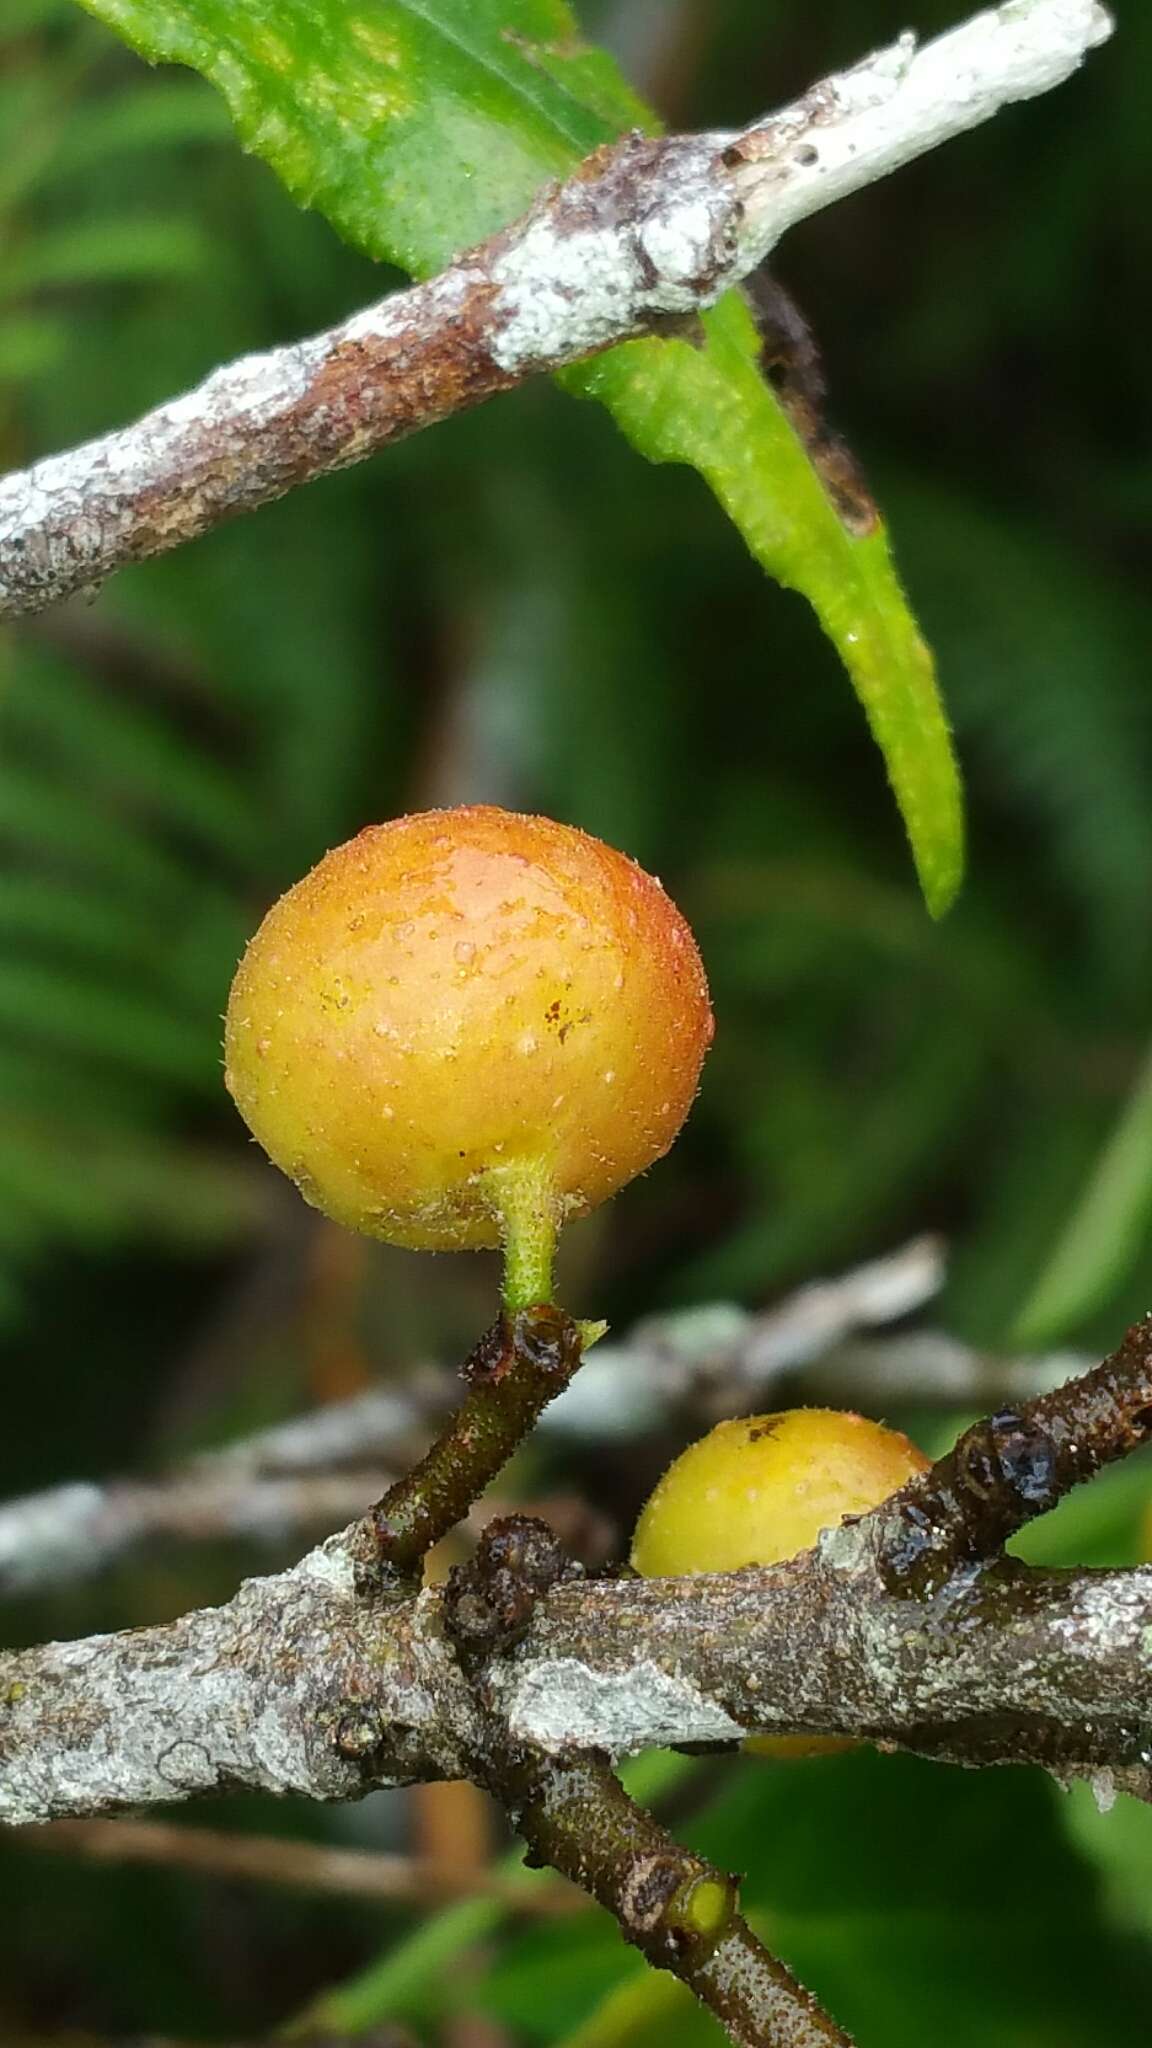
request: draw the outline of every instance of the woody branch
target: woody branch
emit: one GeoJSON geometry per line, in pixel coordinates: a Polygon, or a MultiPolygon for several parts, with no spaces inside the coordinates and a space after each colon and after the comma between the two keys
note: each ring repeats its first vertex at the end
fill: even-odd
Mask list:
{"type": "Polygon", "coordinates": [[[1000,111],[1065,81],[1113,26],[1100,0],[1010,0],[919,49],[912,34],[744,130],[655,138],[634,134],[593,154],[566,183],[545,191],[522,221],[461,257],[438,277],[380,301],[324,334],[218,369],[201,387],[118,431],[0,482],[0,617],[36,611],[76,591],[92,589],[116,569],[171,549],[322,474],[355,463],[391,442],[527,380],[631,338],[685,323],[756,268],[789,227],[1000,111]]]}
{"type": "Polygon", "coordinates": [[[870,1515],[826,1535],[817,1549],[774,1568],[678,1580],[560,1582],[537,1605],[523,1638],[489,1675],[487,1728],[446,1629],[442,1592],[366,1596],[365,1564],[375,1555],[372,1525],[357,1522],[282,1575],[247,1582],[229,1604],[158,1627],[0,1656],[0,1821],[23,1822],[166,1803],[240,1785],[327,1800],[352,1799],[377,1784],[474,1775],[496,1715],[510,1745],[555,1757],[590,1749],[614,1758],[654,1745],[735,1740],[744,1733],[792,1730],[859,1735],[964,1763],[1038,1761],[1062,1777],[1085,1775],[1148,1798],[1152,1792],[1152,1572],[1036,1572],[1000,1556],[1002,1538],[1083,1478],[1152,1436],[1152,1325],[1140,1324],[1095,1372],[975,1428],[944,1460],[870,1515]]]}

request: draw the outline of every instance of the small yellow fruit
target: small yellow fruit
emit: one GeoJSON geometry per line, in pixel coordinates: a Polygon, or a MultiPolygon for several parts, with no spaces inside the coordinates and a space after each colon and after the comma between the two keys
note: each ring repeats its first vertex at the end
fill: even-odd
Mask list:
{"type": "MultiPolygon", "coordinates": [[[[876,1506],[931,1462],[904,1435],[854,1413],[815,1409],[798,1409],[769,1415],[724,1421],[689,1448],[665,1472],[639,1518],[632,1546],[632,1565],[645,1578],[723,1571],[781,1562],[814,1545],[822,1530],[876,1506]]],[[[752,1737],[745,1747],[772,1756],[810,1755],[850,1746],[842,1737],[752,1737]]]]}
{"type": "Polygon", "coordinates": [[[401,818],[369,829],[328,855],[269,911],[237,970],[226,1021],[226,1081],[259,1142],[313,1204],[352,1229],[402,1245],[438,1250],[491,1246],[590,1210],[668,1150],[691,1105],[713,1026],[704,972],[689,928],[658,882],[626,857],[572,827],[488,807],[469,807],[401,818]]]}

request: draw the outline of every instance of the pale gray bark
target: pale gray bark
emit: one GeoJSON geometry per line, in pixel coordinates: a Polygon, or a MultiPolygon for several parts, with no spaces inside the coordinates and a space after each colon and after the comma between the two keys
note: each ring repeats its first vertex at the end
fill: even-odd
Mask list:
{"type": "MultiPolygon", "coordinates": [[[[1065,1775],[1114,1773],[1116,1782],[1144,1791],[1152,1717],[1152,1570],[1068,1576],[998,1566],[923,1602],[885,1594],[866,1538],[872,1519],[784,1567],[672,1581],[575,1583],[554,1590],[493,1683],[508,1736],[554,1755],[589,1745],[616,1757],[654,1745],[732,1740],[743,1732],[791,1729],[857,1734],[970,1763],[1034,1759],[1065,1775]]],[[[353,1528],[278,1577],[250,1580],[230,1603],[160,1627],[0,1655],[0,1820],[11,1823],[153,1805],[241,1786],[326,1800],[352,1799],[373,1785],[468,1774],[483,1739],[472,1693],[443,1634],[439,1592],[391,1602],[363,1589],[361,1533],[353,1528]]]]}

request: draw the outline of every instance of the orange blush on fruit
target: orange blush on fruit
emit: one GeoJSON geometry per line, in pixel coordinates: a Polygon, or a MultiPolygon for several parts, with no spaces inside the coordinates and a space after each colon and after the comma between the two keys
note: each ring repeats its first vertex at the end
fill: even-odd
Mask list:
{"type": "Polygon", "coordinates": [[[402,1245],[433,1249],[509,1246],[521,1270],[511,1295],[545,1283],[552,1234],[561,1222],[592,1209],[666,1152],[690,1108],[713,1027],[705,975],[690,929],[659,883],[628,858],[575,828],[482,805],[404,817],[370,828],[329,854],[270,909],[239,966],[227,1011],[226,1084],[255,1136],[311,1203],[350,1228],[402,1245]]]}

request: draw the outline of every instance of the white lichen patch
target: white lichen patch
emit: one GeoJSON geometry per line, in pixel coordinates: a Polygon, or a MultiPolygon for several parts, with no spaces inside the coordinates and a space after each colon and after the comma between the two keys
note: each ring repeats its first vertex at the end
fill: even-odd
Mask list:
{"type": "Polygon", "coordinates": [[[341,1537],[337,1537],[307,1554],[294,1569],[294,1575],[323,1586],[342,1599],[351,1600],[357,1598],[357,1592],[354,1563],[341,1537]]]}
{"type": "Polygon", "coordinates": [[[681,310],[700,304],[724,286],[720,271],[721,242],[727,242],[723,254],[730,260],[736,229],[735,212],[723,192],[688,192],[679,202],[660,209],[643,223],[639,231],[639,243],[655,275],[655,284],[649,287],[649,296],[654,296],[669,310],[681,310]]]}
{"type": "Polygon", "coordinates": [[[774,241],[787,227],[990,118],[1007,105],[1046,92],[1071,77],[1089,50],[1112,34],[1112,21],[1099,0],[1009,0],[919,48],[909,35],[844,74],[827,79],[809,95],[807,121],[804,101],[761,125],[759,160],[737,174],[746,189],[750,217],[764,220],[774,241]]]}
{"type": "Polygon", "coordinates": [[[1108,1814],[1115,1805],[1117,1794],[1117,1786],[1114,1772],[1110,1769],[1102,1769],[1091,1776],[1088,1782],[1097,1810],[1101,1814],[1108,1814]]]}
{"type": "Polygon", "coordinates": [[[547,214],[530,223],[509,249],[492,263],[491,276],[500,291],[490,352],[500,367],[512,374],[537,363],[567,359],[570,338],[576,344],[573,353],[588,353],[630,328],[640,288],[640,268],[634,251],[618,227],[588,228],[576,231],[558,228],[547,214]]]}
{"type": "Polygon", "coordinates": [[[836,1572],[854,1575],[869,1565],[874,1540],[870,1529],[858,1521],[850,1520],[822,1531],[819,1536],[817,1546],[823,1564],[836,1572]]]}
{"type": "Polygon", "coordinates": [[[648,1659],[617,1671],[599,1671],[573,1657],[543,1659],[513,1671],[501,1688],[500,1709],[513,1739],[526,1740],[554,1754],[573,1748],[598,1748],[614,1756],[671,1743],[722,1741],[740,1738],[743,1727],[687,1678],[673,1675],[648,1659]]]}

